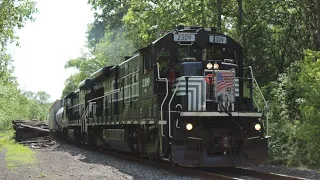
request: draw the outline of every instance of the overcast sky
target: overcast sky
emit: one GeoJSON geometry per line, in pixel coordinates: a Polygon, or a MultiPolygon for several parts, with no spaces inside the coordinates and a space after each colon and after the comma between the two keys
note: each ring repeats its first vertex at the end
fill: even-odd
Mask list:
{"type": "Polygon", "coordinates": [[[20,37],[19,41],[21,48],[15,48],[11,51],[13,56],[15,69],[14,75],[18,77],[18,81],[22,89],[35,92],[40,91],[44,91],[51,95],[51,101],[60,98],[64,85],[64,81],[76,70],[68,70],[64,69],[64,65],[70,58],[74,58],[80,55],[81,48],[84,46],[86,39],[87,24],[93,21],[93,12],[91,12],[90,5],[87,4],[87,0],[36,0],[39,13],[35,14],[35,22],[28,22],[25,27],[16,33],[20,37]]]}

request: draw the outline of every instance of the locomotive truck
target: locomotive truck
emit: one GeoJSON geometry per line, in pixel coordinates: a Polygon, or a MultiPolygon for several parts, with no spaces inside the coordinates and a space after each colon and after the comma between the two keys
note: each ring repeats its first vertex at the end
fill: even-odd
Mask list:
{"type": "MultiPolygon", "coordinates": [[[[53,105],[49,112],[49,127],[52,135],[68,140],[99,147],[134,153],[152,159],[167,161],[186,167],[231,167],[261,164],[268,159],[267,118],[253,96],[260,92],[251,67],[244,67],[244,57],[242,47],[230,37],[216,32],[215,28],[209,28],[186,26],[180,26],[162,36],[145,47],[138,50],[131,57],[125,57],[123,62],[112,66],[103,67],[81,82],[77,90],[71,92],[53,105]]],[[[264,99],[262,92],[260,99],[264,99]]]]}

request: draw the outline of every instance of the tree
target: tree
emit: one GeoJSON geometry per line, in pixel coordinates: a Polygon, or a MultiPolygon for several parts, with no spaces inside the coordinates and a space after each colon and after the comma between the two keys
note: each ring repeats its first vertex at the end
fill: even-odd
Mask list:
{"type": "Polygon", "coordinates": [[[0,4],[0,66],[0,125],[1,123],[0,129],[10,128],[11,124],[11,121],[15,119],[20,119],[28,117],[28,108],[27,106],[29,103],[27,99],[18,88],[18,84],[15,77],[12,75],[13,69],[11,64],[12,62],[12,58],[6,51],[8,43],[13,43],[15,42],[18,46],[18,38],[15,33],[15,30],[22,28],[27,20],[33,20],[32,15],[34,13],[37,11],[35,5],[37,4],[33,1],[27,0],[2,0],[0,4]]]}
{"type": "Polygon", "coordinates": [[[270,132],[273,138],[270,144],[272,157],[277,160],[282,161],[290,165],[292,164],[297,165],[301,164],[312,165],[320,163],[318,136],[320,127],[319,119],[320,117],[319,108],[320,110],[320,104],[318,100],[320,97],[320,53],[318,52],[308,50],[306,51],[304,60],[298,63],[293,63],[288,70],[286,74],[282,74],[277,81],[272,83],[273,88],[268,98],[271,103],[271,125],[270,132]]]}
{"type": "Polygon", "coordinates": [[[88,3],[92,6],[95,11],[94,16],[95,16],[95,20],[94,21],[89,27],[88,34],[87,32],[88,44],[89,48],[90,48],[94,49],[95,47],[105,35],[106,31],[106,30],[111,31],[115,30],[124,26],[122,20],[123,16],[127,13],[130,2],[130,1],[107,0],[89,0],[88,3]]]}
{"type": "Polygon", "coordinates": [[[65,86],[63,90],[61,98],[62,98],[71,92],[75,91],[78,87],[79,83],[87,77],[89,75],[87,75],[83,73],[78,73],[71,75],[65,82],[65,86]]]}

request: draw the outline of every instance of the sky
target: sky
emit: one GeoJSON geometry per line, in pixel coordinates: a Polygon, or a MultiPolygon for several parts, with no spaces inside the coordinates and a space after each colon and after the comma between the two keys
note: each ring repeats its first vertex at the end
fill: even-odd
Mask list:
{"type": "Polygon", "coordinates": [[[16,31],[19,38],[20,48],[18,47],[12,48],[11,53],[14,60],[13,64],[15,68],[14,74],[18,79],[21,89],[34,92],[43,91],[47,92],[52,97],[49,99],[53,101],[60,98],[64,85],[65,80],[72,74],[77,71],[74,69],[65,69],[64,66],[70,58],[75,58],[80,55],[81,49],[85,46],[86,38],[87,24],[93,21],[93,13],[91,10],[91,6],[87,4],[87,0],[36,0],[37,6],[39,12],[34,15],[36,21],[32,22],[28,22],[23,29],[16,31]]]}

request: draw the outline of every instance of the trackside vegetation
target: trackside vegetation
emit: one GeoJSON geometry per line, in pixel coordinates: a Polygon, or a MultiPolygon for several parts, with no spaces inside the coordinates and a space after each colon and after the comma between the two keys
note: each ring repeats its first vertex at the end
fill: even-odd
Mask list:
{"type": "Polygon", "coordinates": [[[286,73],[281,74],[277,80],[269,84],[265,94],[270,94],[268,98],[271,103],[271,130],[272,140],[270,143],[271,156],[274,160],[289,164],[290,165],[310,165],[315,166],[320,164],[320,142],[319,138],[320,130],[320,52],[312,51],[306,51],[304,60],[297,62],[291,64],[286,73]]]}
{"type": "Polygon", "coordinates": [[[1,19],[0,34],[0,151],[5,152],[5,162],[8,169],[13,169],[21,165],[31,165],[36,162],[35,155],[33,151],[27,147],[15,143],[13,138],[14,134],[13,131],[7,129],[12,129],[11,121],[17,119],[32,119],[45,120],[47,115],[48,109],[50,103],[48,102],[49,96],[46,92],[30,92],[19,89],[16,77],[13,76],[14,69],[12,65],[12,59],[11,55],[8,51],[8,45],[15,45],[19,46],[19,42],[15,30],[20,29],[25,25],[26,21],[33,20],[32,15],[37,12],[36,3],[31,0],[21,0],[17,1],[13,0],[2,0],[0,3],[0,15],[1,19]]]}
{"type": "Polygon", "coordinates": [[[16,1],[12,0],[3,0],[0,4],[0,15],[1,19],[0,34],[0,101],[0,130],[11,129],[11,121],[17,119],[29,119],[46,120],[48,109],[51,103],[48,102],[50,96],[45,92],[35,92],[25,91],[18,88],[19,85],[16,78],[13,74],[14,69],[12,65],[12,57],[8,50],[7,46],[16,44],[19,47],[19,42],[15,30],[17,29],[21,29],[27,21],[34,21],[32,15],[37,12],[35,1],[25,0],[16,1]]]}
{"type": "Polygon", "coordinates": [[[15,143],[14,138],[13,140],[14,132],[12,131],[7,131],[3,133],[0,133],[0,147],[4,147],[0,150],[5,152],[5,162],[8,169],[10,169],[15,170],[13,169],[22,165],[31,165],[35,163],[36,162],[35,153],[29,148],[19,144],[15,143]]]}

